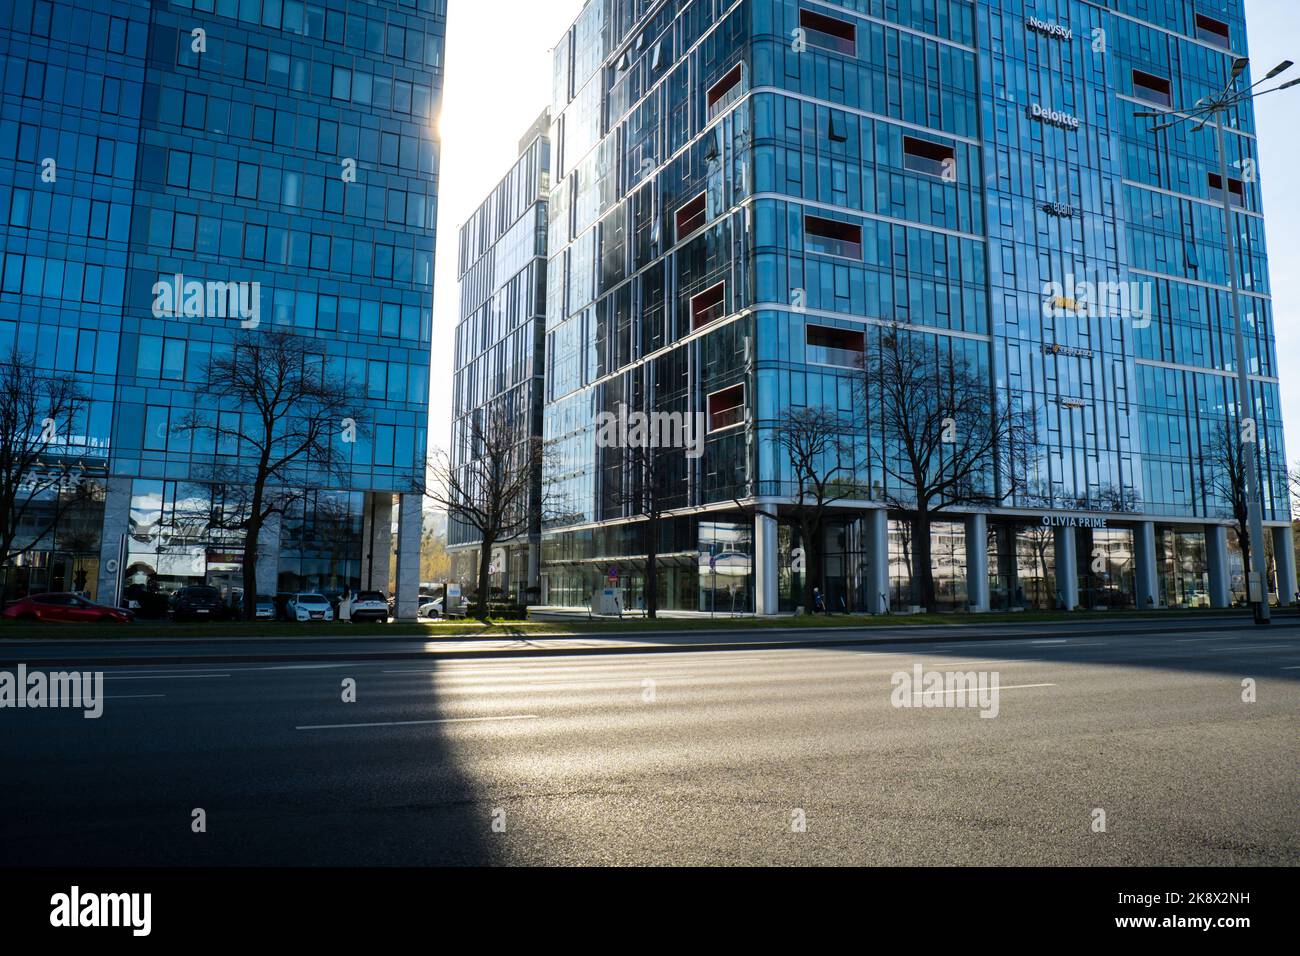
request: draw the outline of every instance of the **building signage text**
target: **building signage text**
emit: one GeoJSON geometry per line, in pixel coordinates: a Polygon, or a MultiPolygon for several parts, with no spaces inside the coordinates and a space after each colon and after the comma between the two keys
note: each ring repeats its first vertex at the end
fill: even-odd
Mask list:
{"type": "Polygon", "coordinates": [[[1108,529],[1108,518],[1099,517],[1060,515],[1044,515],[1042,520],[1044,527],[1063,527],[1093,529],[1108,529]]]}
{"type": "Polygon", "coordinates": [[[1028,114],[1032,119],[1069,130],[1078,130],[1081,125],[1081,120],[1073,115],[1060,111],[1047,109],[1036,103],[1028,107],[1028,114]]]}
{"type": "Polygon", "coordinates": [[[1074,35],[1072,28],[1054,22],[1050,22],[1031,16],[1024,21],[1027,28],[1050,38],[1066,41],[1072,40],[1074,35]]]}

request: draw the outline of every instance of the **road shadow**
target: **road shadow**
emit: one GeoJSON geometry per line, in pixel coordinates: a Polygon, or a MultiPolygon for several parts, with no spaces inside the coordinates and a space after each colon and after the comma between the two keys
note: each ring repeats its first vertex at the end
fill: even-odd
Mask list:
{"type": "Polygon", "coordinates": [[[412,681],[397,690],[373,668],[203,669],[232,676],[182,679],[125,679],[122,669],[110,669],[103,716],[93,721],[72,710],[7,710],[3,761],[10,784],[0,790],[0,864],[7,866],[372,866],[483,865],[501,862],[492,839],[492,806],[460,771],[446,724],[300,729],[322,725],[436,721],[448,716],[431,688],[412,681]],[[343,680],[356,680],[356,703],[343,703],[343,680]]]}

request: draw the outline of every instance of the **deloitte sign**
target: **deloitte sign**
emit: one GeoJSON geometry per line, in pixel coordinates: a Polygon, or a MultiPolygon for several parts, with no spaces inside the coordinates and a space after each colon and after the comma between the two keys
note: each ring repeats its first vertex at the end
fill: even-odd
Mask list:
{"type": "Polygon", "coordinates": [[[1027,113],[1031,119],[1068,130],[1078,130],[1081,126],[1081,120],[1073,115],[1059,111],[1047,109],[1036,103],[1027,108],[1027,113]]]}

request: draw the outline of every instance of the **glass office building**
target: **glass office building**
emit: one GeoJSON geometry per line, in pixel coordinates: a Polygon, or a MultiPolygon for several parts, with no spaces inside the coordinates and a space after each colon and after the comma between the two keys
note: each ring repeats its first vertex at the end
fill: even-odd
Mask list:
{"type": "MultiPolygon", "coordinates": [[[[549,112],[544,112],[521,139],[518,160],[461,229],[459,249],[460,317],[455,334],[451,466],[461,474],[460,487],[469,488],[473,483],[467,474],[483,451],[475,436],[492,427],[511,428],[511,440],[521,444],[540,439],[542,432],[544,321],[546,302],[547,199],[550,189],[549,112]]],[[[494,544],[490,558],[490,586],[495,597],[530,603],[538,601],[542,495],[541,476],[537,475],[527,503],[526,531],[494,544]]],[[[481,534],[453,514],[448,522],[448,549],[453,555],[453,577],[466,593],[477,588],[481,534]]]]}
{"type": "MultiPolygon", "coordinates": [[[[1211,444],[1236,422],[1236,374],[1220,181],[1213,137],[1181,127],[1153,135],[1136,112],[1188,104],[1222,89],[1247,40],[1241,0],[914,0],[592,0],[555,48],[547,318],[545,436],[556,452],[547,482],[559,505],[542,535],[544,602],[579,606],[604,587],[620,589],[626,608],[642,599],[646,553],[661,554],[658,588],[664,607],[772,612],[800,604],[798,541],[789,519],[795,484],[775,431],[788,409],[823,408],[845,422],[855,493],[835,504],[826,532],[825,588],[832,607],[876,612],[910,603],[909,517],[885,467],[880,409],[861,398],[862,363],[893,329],[986,375],[991,394],[1034,414],[1033,444],[996,507],[956,509],[932,529],[931,550],[940,603],[947,608],[1225,606],[1242,586],[1230,501],[1213,473],[1211,444]],[[598,421],[622,408],[693,415],[705,431],[702,455],[659,449],[669,480],[664,521],[651,523],[624,492],[632,476],[626,449],[600,441],[598,421]],[[1124,297],[1122,315],[1080,307],[1077,283],[1107,283],[1124,297]]],[[[1289,603],[1296,587],[1253,116],[1248,104],[1234,113],[1227,136],[1244,321],[1274,588],[1289,603]]]]}
{"type": "Polygon", "coordinates": [[[237,586],[243,561],[242,534],[223,529],[220,472],[240,451],[178,426],[194,409],[205,408],[206,364],[228,352],[242,329],[289,330],[307,339],[312,360],[365,394],[356,439],[341,447],[347,473],[309,496],[264,533],[258,591],[388,587],[394,498],[400,496],[398,568],[414,614],[422,483],[426,456],[432,289],[439,148],[435,125],[441,98],[445,0],[19,0],[0,11],[0,178],[6,218],[1,225],[0,347],[18,350],[44,372],[74,374],[89,399],[87,411],[57,455],[72,459],[94,489],[92,513],[62,524],[6,571],[6,591],[77,589],[105,602],[129,585],[167,591],[189,583],[237,586]],[[178,276],[205,283],[238,283],[257,291],[258,323],[228,317],[157,318],[154,286],[178,276]]]}

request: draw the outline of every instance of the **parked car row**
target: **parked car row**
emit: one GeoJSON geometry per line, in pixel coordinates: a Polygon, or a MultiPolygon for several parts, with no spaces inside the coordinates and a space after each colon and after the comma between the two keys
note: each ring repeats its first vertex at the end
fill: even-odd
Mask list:
{"type": "MultiPolygon", "coordinates": [[[[226,601],[215,587],[201,585],[182,587],[169,595],[142,591],[125,593],[121,608],[95,603],[78,594],[63,592],[30,595],[6,605],[2,613],[4,618],[22,622],[79,623],[130,622],[138,617],[165,617],[176,622],[243,620],[243,591],[233,591],[226,601]]],[[[257,595],[255,617],[256,621],[331,622],[341,619],[342,596],[316,592],[283,592],[275,596],[257,595]]],[[[369,590],[357,593],[349,608],[351,621],[385,623],[396,617],[392,599],[379,591],[369,590]]],[[[422,593],[419,597],[419,617],[439,618],[444,616],[443,598],[422,593]]]]}

